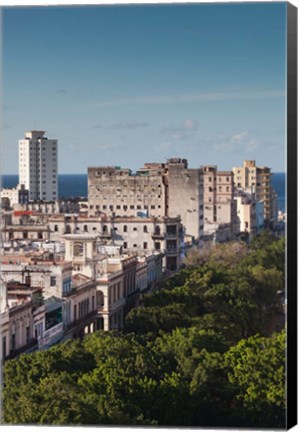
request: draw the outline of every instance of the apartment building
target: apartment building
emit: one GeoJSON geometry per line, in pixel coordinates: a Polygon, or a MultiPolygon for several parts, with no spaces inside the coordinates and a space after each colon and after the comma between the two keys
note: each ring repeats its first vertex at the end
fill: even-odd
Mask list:
{"type": "Polygon", "coordinates": [[[59,241],[64,240],[68,234],[75,235],[96,236],[102,244],[120,246],[122,247],[124,252],[136,253],[141,256],[156,251],[164,253],[163,265],[165,269],[172,270],[177,270],[181,264],[182,246],[182,242],[184,233],[180,217],[115,217],[111,216],[87,217],[83,217],[76,214],[70,215],[51,215],[48,219],[48,224],[50,231],[50,238],[59,241]]]}
{"type": "Polygon", "coordinates": [[[166,214],[166,208],[164,170],[165,164],[145,164],[144,168],[134,173],[129,169],[123,169],[119,167],[105,166],[107,167],[88,167],[88,191],[89,215],[98,215],[103,213],[109,216],[136,216],[138,213],[160,217],[166,214]]]}
{"type": "Polygon", "coordinates": [[[25,190],[25,185],[21,184],[20,184],[16,186],[18,187],[12,188],[5,188],[1,189],[0,193],[1,201],[1,205],[2,209],[9,209],[18,204],[22,206],[28,204],[29,200],[29,192],[26,188],[25,190]]]}
{"type": "Polygon", "coordinates": [[[73,274],[87,277],[94,281],[96,288],[96,306],[97,310],[96,329],[101,329],[105,330],[114,329],[122,329],[124,324],[124,318],[131,309],[137,305],[141,289],[145,290],[152,281],[159,280],[162,276],[162,254],[158,252],[152,254],[150,253],[140,261],[136,253],[132,254],[123,254],[121,247],[105,245],[97,246],[97,236],[84,234],[68,234],[64,236],[65,240],[65,257],[73,263],[73,274]],[[150,266],[146,263],[150,262],[150,266]],[[150,280],[148,277],[150,272],[150,280]]]}
{"type": "Polygon", "coordinates": [[[218,171],[216,166],[212,165],[202,166],[204,182],[204,235],[212,235],[219,230],[223,230],[224,235],[220,236],[222,241],[231,240],[239,233],[239,224],[237,219],[236,206],[234,199],[234,186],[233,173],[229,171],[218,171]]]}
{"type": "Polygon", "coordinates": [[[150,217],[175,217],[180,216],[185,230],[185,235],[189,240],[198,239],[203,232],[203,178],[201,169],[189,169],[187,159],[171,158],[165,163],[145,163],[143,167],[134,173],[129,169],[123,169],[119,167],[88,167],[88,199],[90,216],[101,215],[120,217],[135,217],[139,216],[150,217]]]}
{"type": "Polygon", "coordinates": [[[277,196],[271,184],[271,178],[272,174],[270,168],[265,166],[256,166],[255,160],[244,160],[244,163],[242,167],[233,167],[235,182],[236,187],[254,192],[256,197],[256,202],[264,202],[264,219],[266,224],[272,227],[275,225],[277,218],[277,196]]]}
{"type": "Polygon", "coordinates": [[[20,184],[24,184],[26,189],[29,190],[29,200],[32,201],[40,200],[47,201],[54,201],[58,199],[58,177],[57,173],[58,161],[58,143],[56,139],[48,139],[45,135],[45,131],[40,131],[35,130],[24,133],[26,138],[19,140],[19,180],[20,184]]]}
{"type": "Polygon", "coordinates": [[[237,188],[235,191],[235,199],[237,207],[237,217],[239,218],[240,226],[240,233],[247,233],[249,238],[257,233],[258,228],[257,219],[256,203],[254,194],[246,192],[237,188]]]}

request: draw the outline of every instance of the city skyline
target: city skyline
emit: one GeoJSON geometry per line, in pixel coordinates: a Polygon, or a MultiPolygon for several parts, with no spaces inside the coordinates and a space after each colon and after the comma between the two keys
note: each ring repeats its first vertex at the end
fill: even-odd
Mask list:
{"type": "Polygon", "coordinates": [[[285,126],[286,104],[286,3],[274,3],[139,5],[51,7],[27,7],[3,8],[3,89],[2,174],[18,174],[18,142],[28,130],[44,129],[48,138],[58,140],[59,173],[87,173],[87,166],[119,165],[136,170],[141,167],[144,160],[162,162],[171,157],[185,157],[192,167],[213,164],[224,170],[243,163],[243,159],[255,159],[258,165],[267,165],[275,172],[285,172],[286,154],[285,126]]]}

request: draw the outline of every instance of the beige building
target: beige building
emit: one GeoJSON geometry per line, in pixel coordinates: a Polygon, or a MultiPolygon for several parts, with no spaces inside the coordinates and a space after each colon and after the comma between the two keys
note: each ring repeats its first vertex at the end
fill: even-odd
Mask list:
{"type": "Polygon", "coordinates": [[[242,167],[233,167],[235,183],[236,187],[254,192],[256,197],[256,201],[260,202],[264,202],[264,217],[265,223],[274,226],[277,218],[277,196],[271,185],[271,169],[264,166],[256,166],[255,160],[245,160],[242,167]]]}
{"type": "Polygon", "coordinates": [[[236,213],[236,204],[234,200],[234,184],[233,173],[229,171],[217,171],[217,167],[213,165],[203,166],[204,186],[204,234],[208,236],[219,230],[221,230],[223,234],[219,237],[224,241],[233,239],[239,233],[239,226],[236,213]]]}
{"type": "Polygon", "coordinates": [[[166,191],[164,177],[164,164],[145,164],[144,168],[134,173],[129,169],[122,169],[119,167],[88,167],[88,191],[89,215],[99,215],[103,213],[109,216],[114,215],[125,217],[126,216],[136,216],[138,212],[148,215],[157,216],[164,216],[166,211],[165,202],[165,197],[166,191]]]}
{"type": "MultiPolygon", "coordinates": [[[[136,253],[140,256],[144,256],[157,251],[164,253],[163,265],[165,269],[173,271],[178,269],[180,265],[181,246],[181,242],[183,234],[180,217],[116,217],[109,216],[89,217],[84,217],[75,215],[53,215],[48,218],[51,239],[62,240],[69,238],[76,238],[71,236],[77,235],[78,239],[82,237],[93,239],[97,237],[101,245],[112,245],[122,247],[124,252],[129,253],[136,253]]],[[[75,266],[75,270],[80,271],[81,267],[79,261],[83,259],[79,256],[74,259],[79,266],[75,266]]],[[[72,255],[72,251],[66,250],[66,261],[72,255]]],[[[91,255],[86,258],[90,259],[91,255]]]]}
{"type": "Polygon", "coordinates": [[[171,158],[165,163],[145,163],[143,168],[134,173],[129,169],[122,169],[118,167],[88,167],[88,199],[90,216],[103,215],[117,217],[175,217],[180,216],[185,230],[185,236],[191,239],[198,239],[203,231],[203,178],[201,169],[189,169],[187,159],[171,158]]]}
{"type": "Polygon", "coordinates": [[[235,200],[237,204],[237,216],[240,222],[240,233],[248,233],[250,237],[255,234],[256,234],[257,230],[257,225],[256,204],[254,194],[248,193],[242,190],[236,190],[235,195],[235,200]]]}

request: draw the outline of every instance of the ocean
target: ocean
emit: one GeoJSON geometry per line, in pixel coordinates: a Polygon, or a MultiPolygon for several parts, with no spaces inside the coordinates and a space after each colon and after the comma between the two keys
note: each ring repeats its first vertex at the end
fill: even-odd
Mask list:
{"type": "MultiPolygon", "coordinates": [[[[58,190],[59,198],[68,199],[78,197],[87,197],[88,181],[87,174],[60,174],[58,177],[58,190]]],[[[272,173],[272,183],[273,187],[278,195],[278,206],[279,210],[285,211],[285,185],[286,177],[285,173],[272,173]]],[[[11,188],[15,187],[18,183],[18,175],[3,175],[1,177],[2,187],[7,188],[11,188]]]]}

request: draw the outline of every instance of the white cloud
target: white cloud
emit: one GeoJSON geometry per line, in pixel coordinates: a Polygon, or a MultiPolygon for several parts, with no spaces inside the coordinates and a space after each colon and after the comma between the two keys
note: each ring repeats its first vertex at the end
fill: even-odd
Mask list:
{"type": "Polygon", "coordinates": [[[230,100],[239,99],[261,99],[285,97],[285,92],[281,90],[253,91],[238,90],[236,91],[231,91],[200,93],[165,95],[144,96],[102,101],[102,100],[94,101],[94,106],[99,107],[130,105],[154,105],[173,104],[197,102],[230,100]]]}
{"type": "Polygon", "coordinates": [[[146,121],[139,122],[137,121],[125,121],[127,122],[122,122],[114,124],[110,127],[113,129],[132,129],[141,128],[145,128],[150,126],[150,123],[146,121]]]}
{"type": "Polygon", "coordinates": [[[185,121],[184,119],[183,125],[185,129],[192,130],[196,130],[198,126],[196,122],[194,120],[190,119],[186,119],[185,121]]]}
{"type": "Polygon", "coordinates": [[[222,152],[227,153],[239,151],[251,152],[257,149],[261,143],[261,141],[252,136],[248,131],[243,131],[230,136],[220,136],[216,139],[214,139],[215,144],[214,145],[214,149],[222,152]]]}

